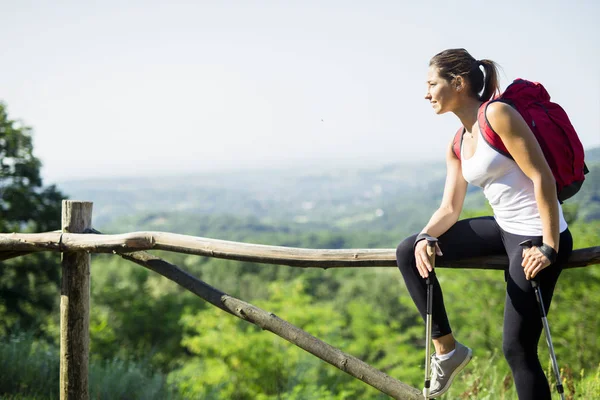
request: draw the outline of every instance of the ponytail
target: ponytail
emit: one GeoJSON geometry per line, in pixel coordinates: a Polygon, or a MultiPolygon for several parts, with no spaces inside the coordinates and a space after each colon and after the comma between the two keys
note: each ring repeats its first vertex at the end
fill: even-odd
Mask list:
{"type": "Polygon", "coordinates": [[[493,61],[488,59],[484,59],[477,62],[482,66],[484,70],[485,80],[483,93],[477,98],[481,101],[486,101],[490,100],[493,96],[499,94],[499,88],[498,77],[497,64],[493,61]]]}

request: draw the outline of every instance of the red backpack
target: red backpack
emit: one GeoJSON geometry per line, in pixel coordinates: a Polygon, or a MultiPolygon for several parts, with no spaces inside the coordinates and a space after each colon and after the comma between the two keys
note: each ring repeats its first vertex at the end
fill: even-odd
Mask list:
{"type": "MultiPolygon", "coordinates": [[[[584,150],[581,142],[565,111],[557,104],[550,101],[550,96],[542,84],[520,79],[516,79],[502,94],[489,101],[483,103],[478,112],[478,121],[480,130],[487,143],[498,152],[512,159],[501,139],[492,129],[485,115],[486,108],[491,102],[500,101],[509,104],[519,112],[534,134],[544,154],[556,181],[558,199],[562,202],[576,194],[581,187],[585,178],[584,174],[589,172],[584,162],[584,150]]],[[[464,129],[462,126],[455,136],[453,146],[454,153],[460,160],[460,148],[464,129]]]]}

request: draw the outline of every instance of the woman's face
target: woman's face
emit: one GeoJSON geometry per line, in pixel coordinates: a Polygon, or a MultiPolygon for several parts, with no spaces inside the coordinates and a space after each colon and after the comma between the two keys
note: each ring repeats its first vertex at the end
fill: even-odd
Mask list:
{"type": "Polygon", "coordinates": [[[455,87],[454,89],[447,80],[440,77],[438,68],[434,66],[430,66],[427,77],[427,90],[425,99],[429,101],[437,115],[453,110],[457,97],[457,92],[455,87]]]}

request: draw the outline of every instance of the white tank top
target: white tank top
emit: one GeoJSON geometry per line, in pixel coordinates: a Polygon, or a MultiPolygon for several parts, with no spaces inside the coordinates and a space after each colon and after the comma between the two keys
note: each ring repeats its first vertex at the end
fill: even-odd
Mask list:
{"type": "MultiPolygon", "coordinates": [[[[469,183],[483,188],[483,192],[493,210],[496,221],[503,230],[510,233],[529,236],[543,236],[542,223],[535,196],[533,182],[523,173],[514,160],[508,158],[492,148],[479,132],[475,153],[468,159],[462,158],[462,173],[465,180],[469,183]]],[[[564,218],[562,208],[557,198],[559,214],[559,227],[561,232],[568,228],[564,218]]],[[[461,141],[461,156],[463,151],[461,141]]]]}

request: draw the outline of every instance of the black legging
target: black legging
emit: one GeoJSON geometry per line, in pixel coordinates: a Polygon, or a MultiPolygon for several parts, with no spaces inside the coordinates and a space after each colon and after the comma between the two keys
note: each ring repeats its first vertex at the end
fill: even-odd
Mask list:
{"type": "MultiPolygon", "coordinates": [[[[537,346],[543,327],[531,282],[526,280],[522,264],[522,249],[518,243],[531,238],[535,246],[542,245],[542,236],[523,236],[509,233],[502,230],[493,217],[481,217],[458,221],[445,233],[439,237],[439,246],[444,255],[437,258],[439,263],[471,257],[507,254],[509,259],[509,268],[505,271],[506,289],[503,336],[503,352],[512,371],[519,399],[524,400],[534,399],[538,400],[551,399],[550,388],[538,358],[537,346]]],[[[426,284],[416,268],[413,246],[416,234],[404,240],[397,248],[397,264],[403,276],[407,288],[421,315],[425,320],[426,312],[426,284]]],[[[549,309],[554,289],[563,266],[572,252],[572,238],[568,229],[560,234],[559,254],[556,262],[538,273],[539,281],[545,307],[549,309]]],[[[445,309],[442,293],[439,283],[436,278],[433,286],[432,337],[437,338],[452,332],[445,309]]]]}

